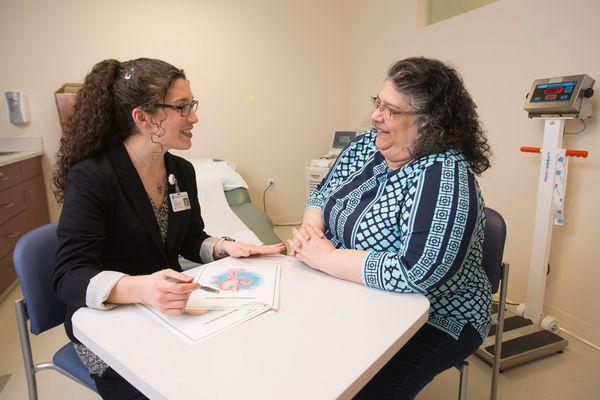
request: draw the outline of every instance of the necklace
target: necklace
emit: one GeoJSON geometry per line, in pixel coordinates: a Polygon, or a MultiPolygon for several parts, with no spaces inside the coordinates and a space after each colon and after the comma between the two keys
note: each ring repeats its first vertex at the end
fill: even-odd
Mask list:
{"type": "MultiPolygon", "coordinates": [[[[148,165],[138,154],[133,147],[130,146],[123,143],[126,149],[131,151],[140,162],[145,166],[148,171],[150,171],[150,167],[148,165]]],[[[164,194],[165,186],[165,182],[162,180],[157,180],[156,183],[156,188],[159,194],[162,195],[164,194]]]]}

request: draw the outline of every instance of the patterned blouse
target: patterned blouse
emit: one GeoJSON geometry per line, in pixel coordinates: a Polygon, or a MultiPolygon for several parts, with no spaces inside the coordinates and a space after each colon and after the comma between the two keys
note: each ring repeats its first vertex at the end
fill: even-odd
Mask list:
{"type": "Polygon", "coordinates": [[[357,137],[343,150],[329,173],[308,199],[307,207],[318,207],[322,212],[327,236],[337,248],[365,250],[367,254],[361,266],[361,274],[365,285],[384,290],[405,293],[421,293],[429,299],[431,305],[428,323],[458,339],[465,324],[471,324],[484,339],[490,327],[491,299],[491,288],[482,264],[482,248],[484,236],[484,203],[472,169],[462,154],[454,150],[426,156],[410,162],[395,170],[388,167],[383,156],[375,144],[376,131],[372,129],[357,137]]]}

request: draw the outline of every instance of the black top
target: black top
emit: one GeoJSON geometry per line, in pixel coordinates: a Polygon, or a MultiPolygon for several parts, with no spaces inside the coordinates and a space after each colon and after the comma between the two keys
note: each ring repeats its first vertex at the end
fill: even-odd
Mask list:
{"type": "MultiPolygon", "coordinates": [[[[68,174],[63,207],[57,230],[59,245],[57,252],[53,286],[60,300],[67,304],[67,313],[65,321],[66,332],[72,341],[79,342],[73,335],[71,321],[72,315],[78,308],[86,306],[86,291],[91,278],[104,270],[118,271],[131,275],[151,274],[166,267],[181,271],[178,259],[179,254],[192,261],[200,262],[200,248],[203,241],[209,237],[204,231],[204,224],[200,214],[194,168],[190,163],[182,158],[166,153],[165,158],[167,174],[173,174],[177,180],[180,191],[188,193],[192,209],[174,213],[170,205],[167,237],[164,245],[149,198],[124,146],[120,144],[96,157],[86,159],[73,166],[68,174]]],[[[175,187],[169,184],[168,193],[175,193],[175,187]]]]}

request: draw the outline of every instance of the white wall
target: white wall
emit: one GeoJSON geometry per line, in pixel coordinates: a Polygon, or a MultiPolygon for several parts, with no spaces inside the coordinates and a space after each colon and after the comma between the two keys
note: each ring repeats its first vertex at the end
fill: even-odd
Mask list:
{"type": "MultiPolygon", "coordinates": [[[[598,51],[600,2],[593,0],[501,0],[459,16],[425,27],[417,27],[418,0],[378,0],[376,8],[370,0],[353,0],[351,4],[350,61],[351,123],[364,123],[369,112],[368,98],[380,89],[386,68],[396,60],[411,56],[425,56],[438,58],[452,64],[462,73],[467,87],[478,105],[481,119],[485,125],[494,153],[493,167],[482,175],[480,181],[487,205],[498,210],[509,222],[509,235],[505,257],[511,264],[510,288],[509,295],[514,300],[523,301],[527,286],[540,156],[518,152],[521,145],[541,146],[543,133],[543,121],[529,120],[522,108],[524,97],[535,78],[585,73],[600,81],[600,55],[598,51]]],[[[587,122],[588,126],[583,134],[565,136],[565,147],[590,150],[588,159],[572,159],[569,168],[565,227],[555,227],[550,258],[551,270],[547,283],[546,312],[559,318],[562,326],[600,345],[600,313],[597,308],[597,292],[600,288],[600,247],[597,243],[600,236],[600,208],[597,201],[600,196],[600,131],[598,121],[600,113],[600,95],[596,94],[592,103],[598,115],[587,122]]],[[[578,131],[580,122],[567,122],[567,131],[578,131]]]]}
{"type": "MultiPolygon", "coordinates": [[[[348,118],[347,28],[348,6],[344,0],[326,1],[315,0],[291,1],[265,0],[240,1],[230,0],[180,1],[150,0],[146,1],[0,0],[0,92],[16,89],[28,93],[32,123],[25,127],[10,126],[3,112],[0,118],[0,136],[42,136],[46,153],[44,161],[45,177],[49,181],[61,132],[53,92],[65,82],[81,82],[96,62],[106,58],[125,60],[140,57],[160,58],[170,62],[186,71],[199,105],[199,122],[194,130],[193,147],[184,156],[205,158],[212,157],[234,161],[250,185],[252,199],[260,205],[267,176],[274,178],[276,185],[268,195],[269,214],[277,221],[300,219],[304,207],[303,165],[326,152],[334,130],[343,128],[348,118]],[[248,97],[254,97],[254,103],[247,102],[248,97]]],[[[59,210],[50,195],[52,218],[57,219],[59,210]]]]}

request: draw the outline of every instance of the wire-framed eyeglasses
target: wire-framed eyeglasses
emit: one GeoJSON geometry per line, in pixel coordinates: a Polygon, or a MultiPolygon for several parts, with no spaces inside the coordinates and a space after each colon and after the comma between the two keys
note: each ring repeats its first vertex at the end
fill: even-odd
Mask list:
{"type": "Polygon", "coordinates": [[[187,104],[178,105],[168,104],[158,103],[154,106],[159,107],[175,109],[179,110],[182,117],[187,117],[193,109],[195,113],[198,107],[198,101],[194,99],[191,103],[187,104]]]}
{"type": "Polygon", "coordinates": [[[390,119],[394,116],[399,115],[413,115],[422,114],[421,112],[411,111],[406,111],[394,110],[387,104],[381,101],[380,96],[372,96],[371,99],[374,109],[374,110],[378,110],[381,112],[385,119],[390,119]]]}

